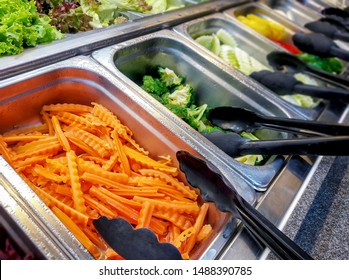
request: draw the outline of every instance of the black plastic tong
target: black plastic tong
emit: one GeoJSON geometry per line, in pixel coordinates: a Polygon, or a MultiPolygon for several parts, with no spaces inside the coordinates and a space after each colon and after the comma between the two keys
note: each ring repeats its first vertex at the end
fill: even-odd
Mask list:
{"type": "Polygon", "coordinates": [[[321,33],[310,33],[308,34],[300,32],[302,33],[297,33],[292,36],[293,42],[298,49],[304,52],[316,55],[323,58],[330,57],[337,57],[346,61],[349,61],[349,52],[341,48],[331,39],[325,35],[321,33]]]}
{"type": "Polygon", "coordinates": [[[217,208],[224,212],[230,212],[235,217],[241,220],[243,224],[253,237],[270,249],[275,255],[282,259],[303,260],[311,260],[312,258],[295,243],[284,234],[268,220],[240,196],[233,187],[218,170],[214,165],[187,152],[183,151],[177,151],[177,158],[180,164],[180,169],[185,173],[187,180],[192,186],[200,189],[202,197],[209,202],[214,202],[217,208]]]}
{"type": "Polygon", "coordinates": [[[244,108],[229,106],[222,106],[211,109],[206,116],[212,124],[226,130],[230,130],[236,133],[240,133],[244,131],[248,132],[252,132],[258,129],[270,129],[303,135],[312,136],[327,136],[331,135],[336,136],[341,136],[349,135],[349,125],[326,122],[315,121],[269,116],[265,116],[244,108]]]}
{"type": "Polygon", "coordinates": [[[180,253],[176,247],[169,243],[159,243],[156,236],[151,230],[147,228],[134,229],[129,222],[122,218],[109,219],[103,215],[101,217],[93,221],[94,226],[103,238],[114,251],[127,260],[181,260],[182,258],[180,253]]]}
{"type": "Polygon", "coordinates": [[[309,85],[304,84],[296,79],[292,74],[285,73],[281,72],[274,72],[266,70],[261,70],[263,71],[254,72],[250,74],[251,77],[265,86],[274,92],[279,95],[289,95],[297,93],[328,100],[340,100],[344,102],[349,102],[349,90],[338,88],[325,87],[309,85]]]}
{"type": "Polygon", "coordinates": [[[273,51],[267,55],[268,62],[275,70],[286,71],[289,73],[296,73],[300,72],[323,80],[330,84],[334,85],[338,87],[342,87],[349,88],[349,79],[346,78],[340,75],[335,75],[325,71],[316,68],[307,64],[301,60],[296,56],[290,53],[278,51],[273,51]]]}

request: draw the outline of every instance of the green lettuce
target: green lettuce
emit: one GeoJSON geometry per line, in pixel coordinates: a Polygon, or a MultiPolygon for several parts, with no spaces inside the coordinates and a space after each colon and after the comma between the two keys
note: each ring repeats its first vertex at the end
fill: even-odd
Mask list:
{"type": "Polygon", "coordinates": [[[90,23],[93,28],[99,28],[107,26],[114,23],[118,21],[119,16],[119,11],[132,11],[144,13],[150,11],[152,7],[148,5],[145,0],[80,0],[80,4],[83,12],[92,18],[92,20],[90,23]]]}
{"type": "Polygon", "coordinates": [[[64,35],[54,27],[50,25],[50,18],[46,15],[39,15],[35,5],[35,1],[21,0],[10,0],[6,1],[0,1],[0,56],[9,55],[14,55],[22,52],[27,47],[33,47],[39,44],[44,43],[63,38],[64,35]]]}

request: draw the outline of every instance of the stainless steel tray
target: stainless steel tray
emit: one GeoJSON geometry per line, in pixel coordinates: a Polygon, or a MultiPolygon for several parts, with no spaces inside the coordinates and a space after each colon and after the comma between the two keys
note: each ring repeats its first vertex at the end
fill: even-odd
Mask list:
{"type": "MultiPolygon", "coordinates": [[[[260,34],[256,31],[242,23],[236,18],[240,15],[246,15],[250,13],[254,14],[261,17],[275,22],[283,26],[285,30],[286,35],[282,42],[284,42],[293,44],[292,40],[292,36],[296,33],[302,32],[304,33],[308,33],[311,31],[296,23],[276,12],[272,9],[266,5],[262,3],[248,3],[236,7],[225,10],[224,14],[230,17],[244,28],[248,29],[252,33],[267,41],[276,46],[278,46],[276,43],[260,34]]],[[[338,40],[334,41],[343,49],[347,49],[349,48],[347,43],[338,40]]],[[[349,65],[347,62],[342,60],[344,66],[343,75],[347,76],[348,69],[349,65]]],[[[303,21],[307,20],[304,17],[303,21]]]]}
{"type": "Polygon", "coordinates": [[[188,6],[180,9],[167,12],[162,14],[146,16],[143,14],[128,12],[123,12],[130,20],[125,23],[95,30],[73,34],[69,34],[63,39],[47,44],[40,45],[34,48],[30,48],[18,55],[10,56],[0,57],[0,80],[47,65],[75,56],[88,53],[100,48],[120,42],[140,35],[171,26],[190,19],[242,3],[246,3],[248,0],[215,0],[199,3],[202,1],[196,0],[183,0],[188,6]]]}
{"type": "Polygon", "coordinates": [[[254,14],[261,17],[275,22],[283,26],[285,30],[286,35],[283,41],[288,43],[292,43],[292,35],[299,32],[304,32],[305,30],[304,28],[299,26],[286,18],[275,12],[267,6],[261,3],[249,3],[241,5],[236,7],[225,10],[223,13],[230,17],[239,24],[245,28],[249,30],[255,34],[276,45],[278,45],[251,28],[247,26],[238,20],[237,17],[241,15],[244,16],[250,13],[254,14]]]}
{"type": "Polygon", "coordinates": [[[326,1],[324,0],[301,0],[297,1],[308,7],[318,12],[321,12],[324,8],[331,7],[335,7],[344,8],[346,4],[345,1],[341,0],[326,1]]]}
{"type": "MultiPolygon", "coordinates": [[[[288,117],[302,118],[294,107],[257,84],[253,83],[250,78],[210,57],[203,54],[201,50],[178,34],[167,30],[163,30],[152,34],[143,36],[123,43],[94,52],[91,56],[98,61],[142,97],[150,102],[175,122],[182,130],[195,139],[200,139],[201,135],[144,91],[138,85],[146,71],[159,65],[170,68],[186,78],[186,82],[193,86],[195,99],[198,105],[205,103],[211,108],[219,106],[240,106],[269,115],[274,115],[288,117]]],[[[244,164],[233,159],[224,153],[220,153],[220,157],[240,175],[248,181],[256,190],[266,190],[271,181],[279,171],[282,162],[281,158],[262,167],[257,167],[244,164]]],[[[269,137],[280,137],[280,135],[274,135],[269,137]]]]}
{"type": "Polygon", "coordinates": [[[296,1],[286,0],[287,1],[279,0],[274,1],[272,0],[262,0],[261,3],[265,4],[274,11],[282,16],[286,17],[294,23],[302,27],[309,22],[315,21],[321,18],[322,16],[320,13],[296,1]]]}
{"type": "MultiPolygon", "coordinates": [[[[71,102],[89,104],[93,101],[104,105],[117,114],[122,123],[126,124],[134,133],[135,140],[153,155],[170,155],[175,165],[178,166],[175,154],[178,150],[185,150],[205,158],[217,166],[234,185],[241,194],[252,204],[256,202],[256,195],[252,188],[240,177],[220,158],[221,152],[202,137],[197,138],[184,132],[178,127],[157,108],[140,97],[133,89],[122,83],[107,70],[87,57],[77,57],[59,63],[41,68],[3,81],[0,88],[0,113],[2,121],[6,118],[6,122],[0,122],[0,133],[9,130],[15,125],[32,125],[40,122],[39,113],[43,104],[71,102]],[[30,103],[30,108],[26,105],[30,103]],[[22,114],[18,114],[19,110],[22,114]]],[[[91,256],[41,201],[31,189],[19,177],[14,170],[1,159],[5,166],[0,166],[0,170],[6,181],[7,190],[15,190],[17,194],[14,198],[24,211],[29,213],[35,224],[40,225],[40,229],[45,232],[49,241],[57,243],[57,251],[62,251],[66,254],[70,253],[69,258],[80,259],[90,259],[91,256]]],[[[228,220],[228,215],[216,211],[212,205],[209,218],[214,230],[212,237],[201,245],[194,254],[195,258],[204,259],[216,258],[216,257],[232,235],[234,228],[228,220]]],[[[30,237],[35,239],[41,237],[34,231],[26,232],[30,237]]],[[[55,258],[65,258],[62,253],[55,258]]],[[[184,174],[179,177],[184,180],[184,174]]],[[[52,256],[48,254],[48,259],[52,256]]]]}

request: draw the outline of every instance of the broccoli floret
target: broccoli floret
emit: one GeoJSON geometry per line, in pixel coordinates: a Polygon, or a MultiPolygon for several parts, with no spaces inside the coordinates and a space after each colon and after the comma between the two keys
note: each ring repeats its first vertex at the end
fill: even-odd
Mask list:
{"type": "Polygon", "coordinates": [[[149,93],[160,96],[170,91],[168,89],[166,86],[161,80],[157,78],[153,78],[152,76],[146,75],[144,76],[143,77],[143,83],[141,87],[146,91],[149,93]]]}
{"type": "Polygon", "coordinates": [[[192,95],[193,90],[192,86],[188,84],[185,85],[181,85],[177,87],[176,88],[172,93],[165,94],[163,97],[164,101],[168,104],[181,106],[186,107],[190,106],[192,102],[193,98],[193,93],[192,95]]]}
{"type": "Polygon", "coordinates": [[[188,124],[200,132],[204,129],[206,128],[206,126],[204,122],[202,121],[202,117],[203,117],[207,108],[207,104],[202,104],[204,105],[198,106],[193,105],[187,109],[188,115],[186,120],[188,124]]]}
{"type": "Polygon", "coordinates": [[[175,114],[179,117],[184,120],[186,120],[188,116],[188,112],[186,107],[178,106],[179,105],[166,104],[168,105],[164,105],[169,109],[175,114]]]}
{"type": "Polygon", "coordinates": [[[178,86],[182,84],[184,82],[184,78],[180,76],[179,76],[172,70],[168,68],[158,67],[158,73],[160,77],[160,80],[168,87],[178,86]]]}

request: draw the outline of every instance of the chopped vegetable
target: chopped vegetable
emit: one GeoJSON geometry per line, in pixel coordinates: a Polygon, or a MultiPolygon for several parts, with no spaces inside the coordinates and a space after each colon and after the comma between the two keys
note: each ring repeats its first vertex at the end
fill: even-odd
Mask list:
{"type": "Polygon", "coordinates": [[[237,17],[238,20],[245,24],[264,36],[272,40],[278,41],[282,41],[285,37],[286,35],[286,31],[284,27],[270,20],[266,19],[263,18],[254,14],[248,14],[245,16],[241,15],[237,17]]]}
{"type": "Polygon", "coordinates": [[[276,43],[285,49],[292,53],[298,55],[296,54],[300,54],[302,53],[297,47],[292,44],[286,42],[278,41],[274,40],[275,44],[276,43]]]}
{"type": "Polygon", "coordinates": [[[194,103],[193,90],[192,86],[190,84],[186,84],[184,78],[178,75],[171,69],[164,67],[157,67],[156,73],[152,76],[148,75],[144,75],[141,87],[174,113],[200,132],[206,132],[215,129],[220,129],[217,127],[213,127],[206,118],[206,115],[209,109],[206,103],[205,104],[198,106],[194,103]]]}
{"type": "Polygon", "coordinates": [[[298,58],[310,65],[314,67],[330,73],[336,74],[340,74],[344,68],[343,64],[339,59],[335,58],[321,58],[315,55],[303,53],[298,55],[298,58]]]}
{"type": "Polygon", "coordinates": [[[200,44],[217,55],[232,66],[236,68],[246,75],[250,75],[253,71],[259,71],[269,69],[258,61],[248,54],[238,46],[238,44],[232,35],[222,28],[218,30],[218,31],[211,35],[203,35],[196,38],[195,40],[200,44]]]}
{"type": "Polygon", "coordinates": [[[38,44],[50,42],[61,39],[63,38],[63,34],[56,29],[55,27],[50,25],[50,18],[46,15],[39,15],[36,8],[34,0],[26,1],[28,0],[13,0],[11,1],[0,1],[0,56],[9,55],[14,55],[23,52],[24,48],[37,46],[38,44]]]}

